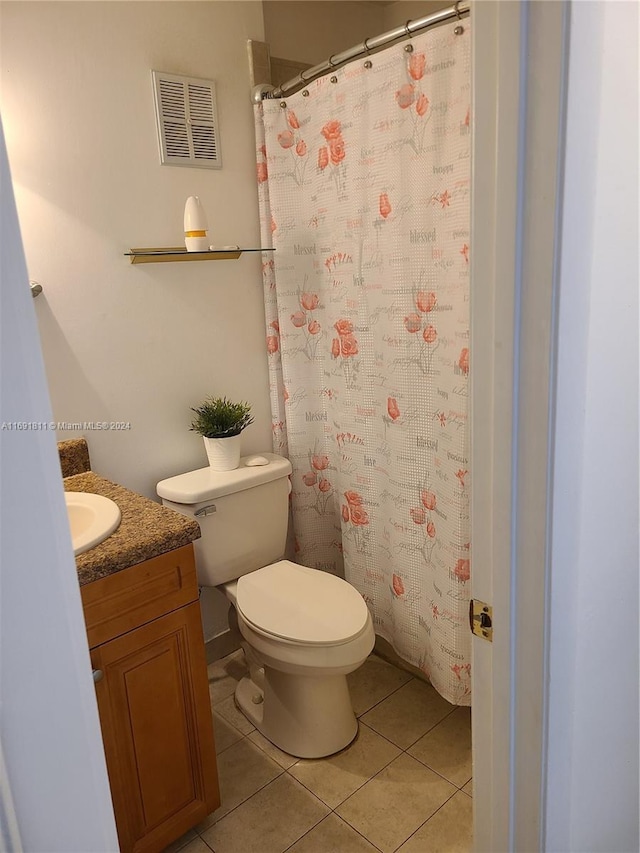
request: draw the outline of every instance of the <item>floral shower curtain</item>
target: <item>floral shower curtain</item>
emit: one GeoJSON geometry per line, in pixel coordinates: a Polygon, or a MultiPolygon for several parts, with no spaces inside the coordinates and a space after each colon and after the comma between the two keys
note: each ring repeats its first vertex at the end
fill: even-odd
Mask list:
{"type": "Polygon", "coordinates": [[[466,20],[463,34],[454,35],[454,24],[433,29],[318,80],[285,101],[267,100],[256,107],[257,163],[263,246],[277,249],[263,256],[274,448],[293,462],[292,497],[296,558],[302,564],[342,575],[360,591],[370,609],[377,634],[389,641],[400,656],[421,669],[444,697],[455,704],[470,704],[469,553],[469,450],[467,417],[469,353],[470,24],[466,20]]]}

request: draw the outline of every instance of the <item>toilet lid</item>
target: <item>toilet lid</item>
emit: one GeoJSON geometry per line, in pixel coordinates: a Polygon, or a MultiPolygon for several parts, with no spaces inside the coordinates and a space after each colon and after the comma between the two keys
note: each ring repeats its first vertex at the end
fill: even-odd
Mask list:
{"type": "Polygon", "coordinates": [[[237,606],[243,617],[261,632],[299,643],[334,645],[346,642],[361,632],[367,625],[368,610],[360,593],[347,582],[333,575],[284,560],[239,577],[237,588],[237,606]]]}

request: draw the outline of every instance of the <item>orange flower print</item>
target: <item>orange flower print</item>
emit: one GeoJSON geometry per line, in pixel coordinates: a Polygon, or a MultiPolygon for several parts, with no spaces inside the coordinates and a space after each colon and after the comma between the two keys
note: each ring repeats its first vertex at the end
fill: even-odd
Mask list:
{"type": "Polygon", "coordinates": [[[311,320],[308,324],[307,328],[311,335],[315,335],[319,333],[321,329],[320,324],[315,320],[311,320]]]}
{"type": "Polygon", "coordinates": [[[285,385],[283,388],[283,400],[285,403],[287,402],[289,398],[289,394],[287,389],[285,385]]]}
{"type": "Polygon", "coordinates": [[[291,321],[296,328],[302,328],[306,323],[306,317],[305,313],[301,311],[298,311],[291,315],[291,321]]]}
{"type": "Polygon", "coordinates": [[[267,341],[267,351],[269,354],[273,354],[277,352],[279,348],[278,339],[276,335],[267,336],[266,343],[267,341]]]}
{"type": "Polygon", "coordinates": [[[278,134],[277,138],[280,145],[284,150],[291,148],[294,144],[295,139],[293,133],[289,129],[278,134]]]}
{"type": "Polygon", "coordinates": [[[349,507],[360,507],[362,504],[362,498],[360,494],[351,490],[344,493],[345,498],[349,507]]]}
{"type": "Polygon", "coordinates": [[[329,159],[328,150],[326,146],[319,147],[318,156],[318,167],[321,171],[328,165],[329,159]]]}
{"type": "Polygon", "coordinates": [[[437,331],[433,326],[429,325],[424,329],[423,334],[423,338],[426,343],[430,344],[436,341],[437,335],[437,331]]]}
{"type": "Polygon", "coordinates": [[[331,488],[331,484],[325,477],[321,477],[318,483],[318,487],[320,491],[324,493],[328,492],[331,488]]]}
{"type": "Polygon", "coordinates": [[[364,526],[369,524],[369,518],[367,512],[360,506],[350,506],[350,519],[352,523],[357,526],[364,526]]]}
{"type": "Polygon", "coordinates": [[[312,468],[319,471],[324,470],[329,466],[329,458],[325,455],[314,454],[312,457],[312,468]]]}
{"type": "Polygon", "coordinates": [[[301,295],[300,300],[302,307],[306,310],[313,310],[317,308],[319,304],[319,297],[313,293],[303,292],[301,295]]]}
{"type": "Polygon", "coordinates": [[[415,333],[419,331],[421,327],[421,319],[419,315],[412,313],[404,318],[404,324],[408,332],[415,333]]]}
{"type": "Polygon", "coordinates": [[[425,69],[425,53],[414,53],[416,52],[410,54],[409,63],[409,73],[413,80],[419,80],[423,77],[425,69]]]}
{"type": "Polygon", "coordinates": [[[329,142],[329,151],[332,164],[336,166],[340,164],[345,157],[345,147],[343,139],[341,137],[338,139],[331,139],[329,142]]]}
{"type": "Polygon", "coordinates": [[[263,162],[259,162],[261,163],[257,163],[257,179],[259,183],[267,182],[268,178],[268,173],[267,164],[263,162]]]}
{"type": "Polygon", "coordinates": [[[303,140],[299,140],[296,146],[296,154],[299,156],[304,156],[307,152],[307,148],[306,144],[303,140]]]}
{"type": "Polygon", "coordinates": [[[437,302],[436,294],[432,292],[427,292],[419,291],[416,296],[416,305],[419,311],[426,313],[432,312],[437,302]]]}
{"type": "Polygon", "coordinates": [[[357,339],[352,335],[345,335],[340,338],[340,345],[341,355],[344,357],[350,357],[355,355],[359,352],[357,339]]]}
{"type": "Polygon", "coordinates": [[[291,128],[295,129],[299,129],[300,125],[296,115],[293,111],[289,110],[287,113],[287,120],[291,128]]]}
{"type": "Polygon", "coordinates": [[[438,198],[441,204],[442,208],[450,206],[449,202],[451,197],[446,189],[445,192],[441,194],[438,198]]]}
{"type": "Polygon", "coordinates": [[[434,523],[431,521],[429,521],[426,526],[426,530],[427,534],[430,538],[434,538],[436,534],[436,529],[434,523]]]}
{"type": "Polygon", "coordinates": [[[415,99],[415,89],[413,84],[404,84],[396,93],[396,100],[401,109],[406,109],[412,105],[415,99]]]}
{"type": "Polygon", "coordinates": [[[394,421],[399,418],[401,413],[395,398],[389,397],[387,401],[387,411],[390,418],[394,421]]]}
{"type": "Polygon", "coordinates": [[[462,254],[467,264],[469,261],[469,246],[465,243],[460,251],[460,254],[462,254]]]}
{"type": "Polygon", "coordinates": [[[302,479],[305,485],[310,487],[316,484],[317,480],[317,475],[315,471],[309,471],[303,475],[302,479]]]}
{"type": "Polygon", "coordinates": [[[411,508],[409,512],[411,517],[415,524],[420,525],[425,524],[426,516],[424,510],[421,508],[411,508]]]}
{"type": "Polygon", "coordinates": [[[333,358],[338,358],[340,354],[340,338],[333,338],[331,346],[331,353],[333,358]]]}
{"type": "Polygon", "coordinates": [[[339,319],[334,325],[334,327],[340,336],[349,335],[353,334],[353,326],[351,322],[347,319],[339,319]]]}
{"type": "Polygon", "coordinates": [[[388,217],[392,209],[387,193],[381,193],[379,199],[379,207],[380,215],[385,219],[388,217]]]}
{"type": "Polygon", "coordinates": [[[455,664],[450,666],[450,668],[460,682],[461,678],[461,673],[467,672],[467,674],[470,674],[470,665],[465,665],[455,664]]]}
{"type": "Polygon", "coordinates": [[[279,326],[279,322],[278,320],[274,320],[268,325],[272,328],[273,328],[278,334],[280,330],[279,326]]]}
{"type": "Polygon", "coordinates": [[[348,523],[349,521],[350,516],[349,511],[349,506],[345,504],[344,503],[341,507],[341,512],[342,518],[345,523],[348,523]]]}
{"type": "Polygon", "coordinates": [[[464,375],[468,375],[469,371],[469,349],[464,347],[461,351],[458,362],[458,366],[464,375]]]}
{"type": "Polygon", "coordinates": [[[456,476],[459,480],[461,487],[464,488],[465,484],[465,478],[468,472],[469,471],[465,470],[460,469],[456,472],[456,476]]]}
{"type": "Polygon", "coordinates": [[[423,505],[427,510],[431,511],[435,509],[436,505],[436,495],[432,492],[424,489],[421,493],[421,501],[423,505]]]}
{"type": "Polygon", "coordinates": [[[464,582],[469,580],[470,576],[470,559],[459,559],[456,564],[454,570],[454,574],[459,581],[464,582]]]}
{"type": "Polygon", "coordinates": [[[327,141],[335,140],[341,137],[341,123],[337,120],[328,121],[321,130],[321,133],[327,141]]]}
{"type": "Polygon", "coordinates": [[[392,585],[393,591],[396,596],[400,596],[404,594],[405,590],[404,585],[402,580],[399,576],[394,573],[392,577],[392,585]]]}
{"type": "Polygon", "coordinates": [[[270,227],[271,233],[274,233],[277,229],[277,225],[272,215],[270,223],[270,227]]]}
{"type": "Polygon", "coordinates": [[[416,111],[420,117],[424,116],[428,110],[429,104],[429,100],[424,94],[420,94],[417,100],[416,105],[416,111]]]}
{"type": "Polygon", "coordinates": [[[469,127],[470,123],[470,107],[468,107],[465,118],[464,123],[465,126],[469,127]]]}

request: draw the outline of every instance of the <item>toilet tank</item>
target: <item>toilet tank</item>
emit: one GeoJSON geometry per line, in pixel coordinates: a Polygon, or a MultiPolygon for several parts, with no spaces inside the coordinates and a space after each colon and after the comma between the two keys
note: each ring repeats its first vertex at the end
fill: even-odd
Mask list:
{"type": "Polygon", "coordinates": [[[265,453],[241,458],[239,468],[219,473],[208,467],[166,479],[158,483],[157,492],[165,506],[197,520],[203,536],[194,542],[199,585],[217,586],[282,559],[285,550],[288,520],[289,475],[292,469],[289,460],[271,453],[265,453]],[[267,464],[254,464],[266,458],[267,464]]]}

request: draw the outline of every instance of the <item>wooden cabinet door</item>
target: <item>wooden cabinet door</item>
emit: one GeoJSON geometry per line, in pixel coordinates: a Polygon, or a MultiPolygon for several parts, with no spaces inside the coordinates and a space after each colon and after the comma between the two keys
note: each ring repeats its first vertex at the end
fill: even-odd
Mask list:
{"type": "Polygon", "coordinates": [[[120,844],[123,853],[160,851],[216,808],[220,801],[199,603],[194,602],[91,650],[93,668],[103,673],[96,686],[102,733],[120,844]]]}

